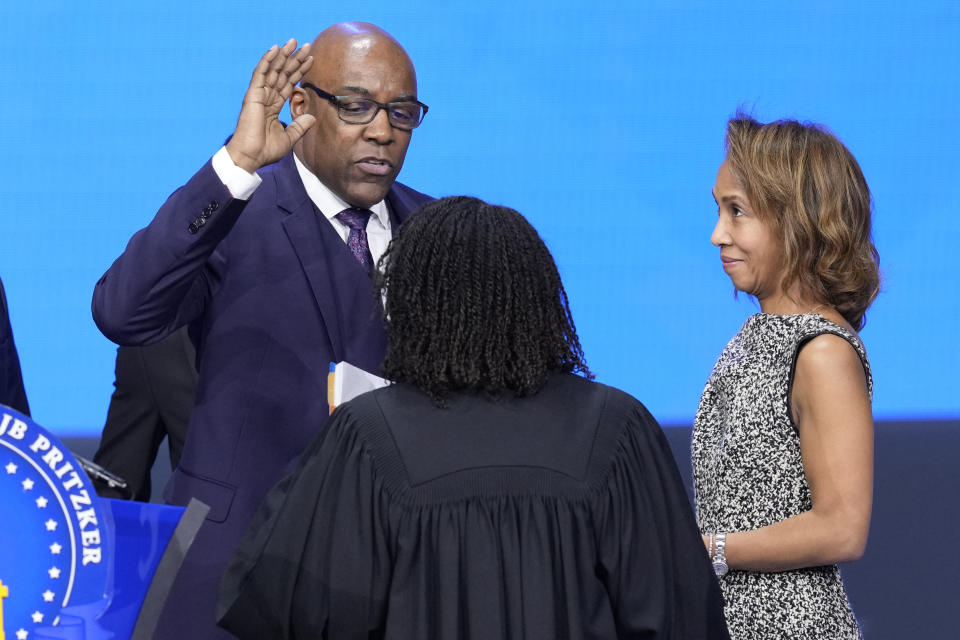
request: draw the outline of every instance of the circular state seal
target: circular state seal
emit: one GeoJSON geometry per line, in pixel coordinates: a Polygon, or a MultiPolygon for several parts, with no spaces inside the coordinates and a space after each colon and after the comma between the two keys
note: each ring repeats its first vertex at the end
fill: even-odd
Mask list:
{"type": "Polygon", "coordinates": [[[46,636],[42,630],[60,625],[69,606],[70,626],[87,622],[96,627],[95,617],[106,608],[106,595],[112,544],[106,532],[103,514],[93,485],[74,457],[55,436],[15,410],[0,405],[0,527],[0,640],[29,640],[46,636]],[[89,621],[77,620],[77,611],[90,615],[89,621]]]}

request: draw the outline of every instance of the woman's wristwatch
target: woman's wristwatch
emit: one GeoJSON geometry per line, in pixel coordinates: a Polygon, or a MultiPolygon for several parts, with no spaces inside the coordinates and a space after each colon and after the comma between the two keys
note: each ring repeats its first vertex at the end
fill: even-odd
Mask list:
{"type": "Polygon", "coordinates": [[[725,543],[726,533],[721,531],[717,531],[714,537],[714,551],[711,559],[714,571],[717,577],[722,577],[727,573],[729,568],[726,562],[725,551],[725,543]]]}

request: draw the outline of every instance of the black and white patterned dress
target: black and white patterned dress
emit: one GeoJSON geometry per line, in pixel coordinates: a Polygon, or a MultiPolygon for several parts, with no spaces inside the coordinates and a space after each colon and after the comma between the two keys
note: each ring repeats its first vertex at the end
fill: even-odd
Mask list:
{"type": "MultiPolygon", "coordinates": [[[[864,366],[869,392],[872,398],[872,379],[865,351],[857,336],[817,314],[779,315],[761,313],[751,316],[723,350],[706,384],[694,424],[692,451],[698,523],[702,533],[747,531],[766,526],[811,509],[810,489],[803,468],[799,437],[788,408],[797,352],[804,343],[825,332],[845,338],[856,350],[864,366]]],[[[731,638],[735,640],[798,639],[854,640],[862,637],[845,593],[837,565],[780,572],[731,571],[720,579],[731,638]]]]}

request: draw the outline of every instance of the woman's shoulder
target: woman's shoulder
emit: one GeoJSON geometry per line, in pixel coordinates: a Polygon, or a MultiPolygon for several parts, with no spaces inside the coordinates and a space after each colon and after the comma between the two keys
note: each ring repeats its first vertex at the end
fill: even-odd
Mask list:
{"type": "Polygon", "coordinates": [[[798,333],[793,365],[794,375],[806,373],[817,378],[826,379],[845,374],[860,376],[862,371],[870,396],[872,396],[873,383],[871,369],[865,347],[858,334],[841,318],[832,318],[827,315],[812,314],[798,333]]]}
{"type": "Polygon", "coordinates": [[[643,403],[637,398],[625,390],[604,383],[586,379],[580,376],[572,374],[564,374],[555,378],[555,388],[554,393],[576,399],[581,403],[590,403],[608,419],[618,417],[629,417],[639,413],[648,416],[649,412],[643,403]]]}
{"type": "Polygon", "coordinates": [[[582,382],[576,383],[596,401],[596,410],[593,414],[596,420],[596,444],[597,462],[616,456],[616,452],[623,446],[624,442],[639,436],[643,439],[660,436],[662,430],[658,422],[642,401],[630,393],[622,389],[602,383],[588,381],[581,378],[582,382]]]}
{"type": "Polygon", "coordinates": [[[807,357],[821,359],[849,358],[852,354],[850,347],[864,366],[868,366],[867,354],[866,349],[860,337],[854,329],[840,316],[833,317],[827,314],[809,314],[799,329],[797,337],[798,347],[798,353],[809,352],[807,357]]]}
{"type": "Polygon", "coordinates": [[[848,337],[838,333],[827,331],[814,334],[807,340],[803,342],[802,348],[798,350],[797,359],[799,367],[801,362],[825,371],[833,367],[837,367],[850,362],[859,364],[860,360],[858,347],[848,337]]]}
{"type": "Polygon", "coordinates": [[[838,314],[820,313],[784,314],[758,313],[748,319],[735,339],[747,337],[751,343],[762,346],[771,353],[782,352],[792,360],[800,350],[821,336],[833,335],[838,339],[825,338],[817,342],[835,343],[841,347],[845,341],[866,360],[866,351],[860,338],[854,329],[838,314]]]}

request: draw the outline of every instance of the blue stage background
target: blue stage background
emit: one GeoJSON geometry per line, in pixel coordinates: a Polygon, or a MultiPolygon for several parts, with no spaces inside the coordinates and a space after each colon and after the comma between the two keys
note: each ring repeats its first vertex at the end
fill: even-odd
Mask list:
{"type": "Polygon", "coordinates": [[[762,120],[792,116],[826,123],[848,144],[861,163],[875,197],[875,232],[886,283],[863,332],[876,377],[875,414],[880,420],[931,420],[960,418],[958,327],[957,207],[960,85],[960,4],[953,2],[808,2],[797,5],[754,2],[516,2],[500,4],[368,2],[364,10],[329,9],[318,3],[191,2],[171,0],[129,3],[41,1],[5,4],[0,11],[0,143],[0,265],[34,418],[59,435],[96,437],[103,424],[113,376],[114,347],[98,333],[88,312],[93,285],[136,230],[146,224],[168,193],[188,179],[231,132],[250,72],[264,49],[291,36],[308,41],[325,25],[345,19],[367,19],[388,28],[407,48],[417,65],[421,97],[432,109],[415,136],[400,180],[434,195],[468,193],[517,208],[536,224],[559,262],[590,365],[601,380],[633,392],[664,423],[689,424],[714,358],[755,305],[744,296],[736,301],[709,236],[717,213],[709,191],[722,156],[725,120],[742,104],[762,120]]]}

